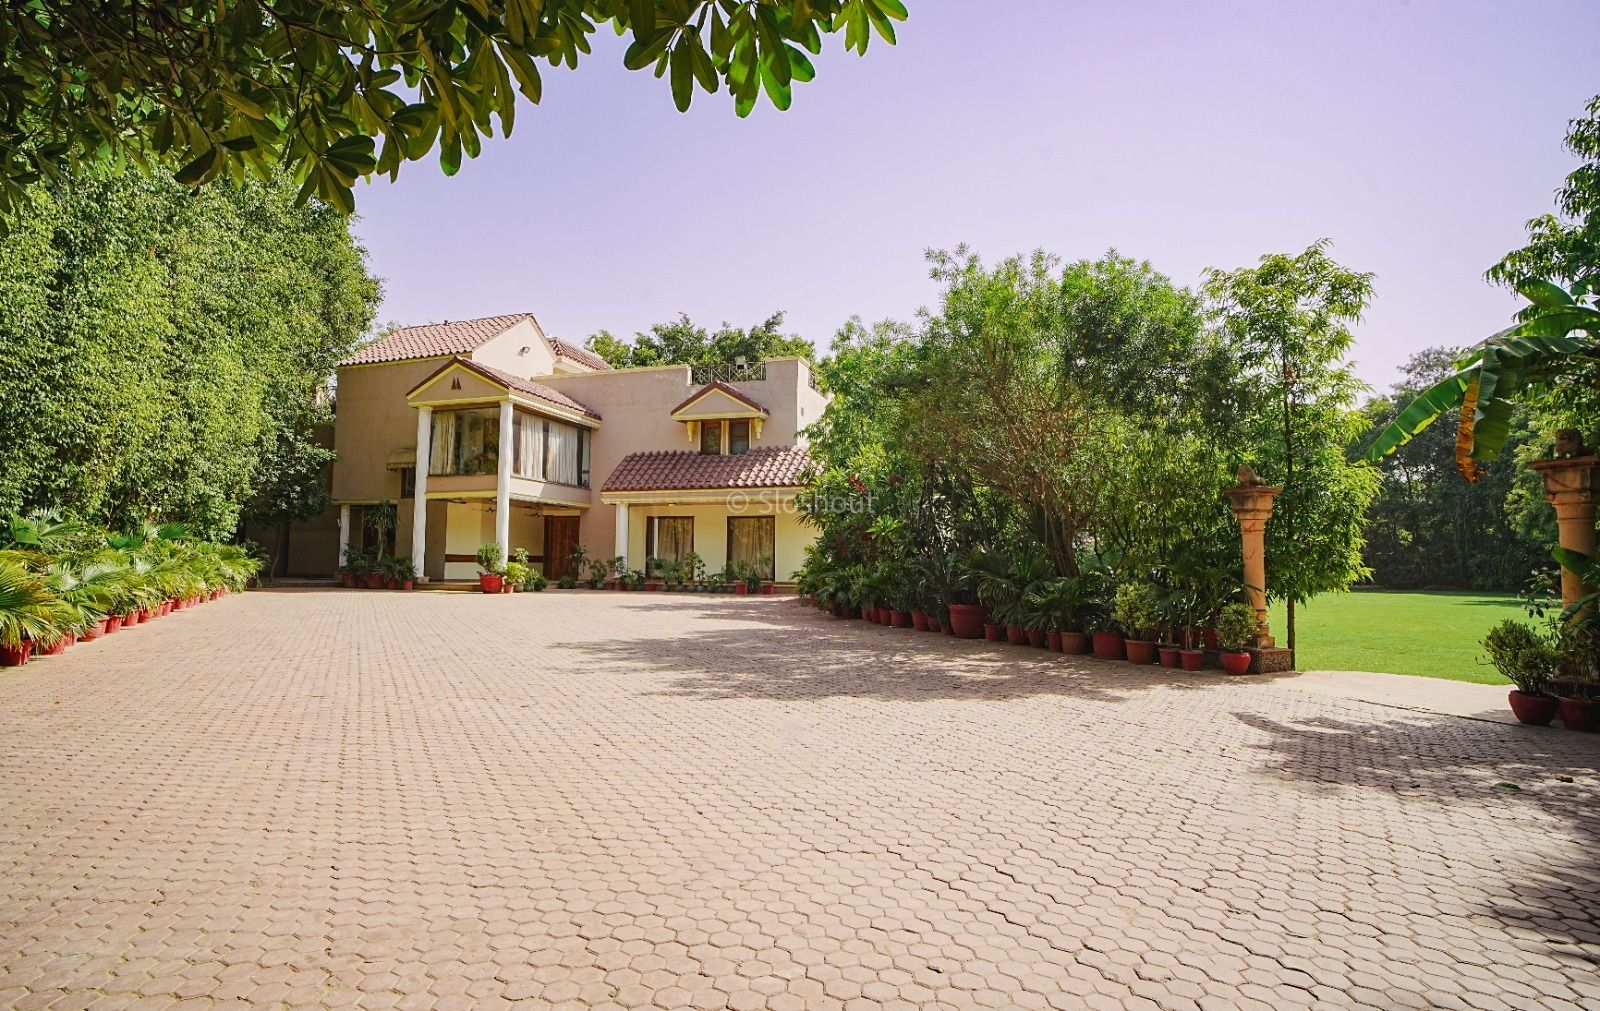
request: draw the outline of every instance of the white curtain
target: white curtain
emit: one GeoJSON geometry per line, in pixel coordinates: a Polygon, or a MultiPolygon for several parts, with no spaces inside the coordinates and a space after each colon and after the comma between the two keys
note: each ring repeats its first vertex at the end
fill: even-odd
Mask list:
{"type": "Polygon", "coordinates": [[[564,424],[552,422],[548,424],[549,455],[546,480],[556,483],[571,485],[578,485],[578,429],[564,424]]]}
{"type": "Polygon", "coordinates": [[[516,449],[515,472],[518,476],[539,480],[544,478],[544,419],[518,412],[515,416],[515,429],[516,449]]]}
{"type": "Polygon", "coordinates": [[[772,517],[730,518],[730,563],[749,563],[761,565],[766,578],[774,578],[773,564],[775,524],[772,517]]]}

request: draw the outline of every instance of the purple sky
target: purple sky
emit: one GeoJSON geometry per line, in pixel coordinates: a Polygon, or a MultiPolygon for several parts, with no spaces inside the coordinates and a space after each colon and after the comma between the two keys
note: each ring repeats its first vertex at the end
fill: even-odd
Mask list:
{"type": "Polygon", "coordinates": [[[358,187],[359,232],[387,289],[380,321],[412,323],[531,310],[554,335],[578,340],[603,327],[623,336],[684,311],[702,323],[750,323],[782,308],[790,329],[825,347],[848,316],[907,318],[935,297],[921,251],[966,242],[988,259],[1042,247],[1068,259],[1098,256],[1112,246],[1192,285],[1206,266],[1235,267],[1330,236],[1340,262],[1377,273],[1377,297],[1360,329],[1356,357],[1363,377],[1383,388],[1411,351],[1437,343],[1470,343],[1503,326],[1516,300],[1482,281],[1482,271],[1521,239],[1523,221],[1552,207],[1552,193],[1575,162],[1560,147],[1566,123],[1600,87],[1600,3],[1063,3],[1050,0],[913,0],[897,46],[874,45],[865,60],[846,54],[835,37],[787,114],[763,105],[739,121],[726,95],[698,96],[690,114],[677,114],[664,81],[625,71],[609,32],[577,72],[546,69],[543,105],[519,109],[516,130],[446,180],[433,162],[408,165],[398,182],[358,187]]]}

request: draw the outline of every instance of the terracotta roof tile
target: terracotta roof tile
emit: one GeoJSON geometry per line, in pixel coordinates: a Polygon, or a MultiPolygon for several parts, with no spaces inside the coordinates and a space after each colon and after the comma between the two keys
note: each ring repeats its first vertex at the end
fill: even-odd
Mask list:
{"type": "Polygon", "coordinates": [[[672,409],[668,414],[674,414],[688,406],[701,396],[711,391],[720,391],[735,400],[765,414],[770,414],[767,408],[728,383],[719,380],[715,380],[697,390],[672,409]]]}
{"type": "Polygon", "coordinates": [[[609,371],[613,368],[606,360],[593,351],[558,338],[552,337],[548,339],[555,354],[560,357],[565,357],[598,371],[609,371]]]}
{"type": "Polygon", "coordinates": [[[660,451],[638,452],[625,456],[605,482],[602,493],[614,492],[792,487],[802,484],[801,476],[810,462],[805,448],[797,446],[754,448],[742,455],[706,455],[693,451],[660,451]]]}
{"type": "Polygon", "coordinates": [[[527,395],[599,420],[601,416],[597,412],[573,398],[541,383],[512,375],[479,363],[464,359],[457,359],[465,365],[491,377],[512,389],[527,395]]]}
{"type": "Polygon", "coordinates": [[[361,348],[339,364],[344,365],[373,364],[470,353],[524,319],[534,318],[528,312],[467,320],[427,324],[401,328],[361,348]]]}

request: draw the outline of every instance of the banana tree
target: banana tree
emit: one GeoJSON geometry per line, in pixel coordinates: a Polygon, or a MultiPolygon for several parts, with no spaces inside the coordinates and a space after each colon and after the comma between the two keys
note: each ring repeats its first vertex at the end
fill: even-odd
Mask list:
{"type": "Polygon", "coordinates": [[[1365,457],[1374,462],[1399,448],[1447,413],[1457,416],[1456,465],[1466,479],[1474,482],[1485,465],[1497,457],[1507,438],[1516,402],[1527,394],[1600,365],[1600,310],[1593,295],[1584,300],[1548,281],[1526,281],[1517,288],[1532,303],[1519,323],[1495,334],[1473,347],[1456,365],[1456,371],[1422,393],[1378,434],[1365,457]]]}

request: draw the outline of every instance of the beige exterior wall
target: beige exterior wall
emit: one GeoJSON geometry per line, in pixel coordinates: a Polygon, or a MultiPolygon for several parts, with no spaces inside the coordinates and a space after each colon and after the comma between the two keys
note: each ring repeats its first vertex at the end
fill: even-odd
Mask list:
{"type": "MultiPolygon", "coordinates": [[[[698,388],[690,384],[690,369],[685,365],[540,378],[542,382],[590,406],[604,418],[593,438],[591,454],[591,486],[597,494],[622,458],[630,453],[654,450],[682,451],[696,448],[684,423],[671,419],[670,412],[698,388]]],[[[751,447],[780,447],[804,442],[798,431],[818,419],[827,400],[809,385],[809,365],[798,357],[768,361],[765,380],[729,384],[769,410],[769,417],[751,447]]],[[[592,555],[615,556],[615,506],[596,504],[580,522],[580,538],[592,555]]],[[[779,539],[786,537],[780,524],[779,539]]],[[[642,557],[629,550],[631,559],[642,557]]],[[[719,558],[726,548],[717,547],[719,558]]]]}
{"type": "Polygon", "coordinates": [[[629,556],[631,567],[643,570],[645,563],[648,519],[655,516],[692,517],[694,521],[694,549],[704,561],[708,573],[724,569],[727,561],[727,521],[730,516],[774,516],[775,551],[774,560],[775,579],[785,582],[792,581],[803,562],[805,548],[816,539],[816,529],[802,524],[788,497],[780,501],[752,499],[736,513],[723,503],[629,505],[629,556]]]}
{"type": "Polygon", "coordinates": [[[332,468],[332,497],[338,502],[374,502],[399,498],[400,484],[399,472],[386,469],[391,452],[398,449],[416,449],[417,412],[406,403],[406,394],[438,369],[448,359],[433,359],[390,364],[344,367],[338,371],[334,449],[339,455],[332,468]]]}
{"type": "Polygon", "coordinates": [[[523,320],[481,346],[465,357],[506,373],[524,378],[547,375],[556,370],[556,358],[542,332],[532,320],[523,320]]]}

